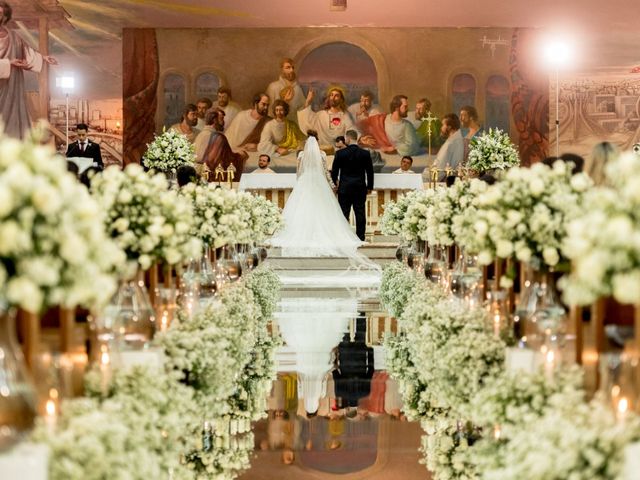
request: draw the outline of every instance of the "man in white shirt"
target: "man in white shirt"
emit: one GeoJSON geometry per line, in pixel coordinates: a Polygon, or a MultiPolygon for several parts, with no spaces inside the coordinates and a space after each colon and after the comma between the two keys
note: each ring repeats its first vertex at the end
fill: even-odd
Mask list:
{"type": "Polygon", "coordinates": [[[272,173],[277,173],[269,167],[270,161],[270,156],[266,154],[261,154],[258,159],[258,168],[251,173],[259,174],[272,173]]]}
{"type": "Polygon", "coordinates": [[[393,170],[393,174],[409,174],[416,173],[411,170],[411,167],[413,163],[413,158],[410,156],[403,156],[401,160],[400,166],[401,167],[394,171],[393,170]]]}
{"type": "MultiPolygon", "coordinates": [[[[460,129],[460,120],[456,114],[451,113],[444,116],[442,120],[441,136],[446,139],[445,143],[441,147],[436,158],[436,164],[438,169],[443,171],[439,175],[439,181],[444,181],[446,176],[444,171],[448,168],[455,170],[461,165],[464,157],[464,141],[460,129]]],[[[429,168],[427,167],[424,172],[428,172],[429,168]]]]}

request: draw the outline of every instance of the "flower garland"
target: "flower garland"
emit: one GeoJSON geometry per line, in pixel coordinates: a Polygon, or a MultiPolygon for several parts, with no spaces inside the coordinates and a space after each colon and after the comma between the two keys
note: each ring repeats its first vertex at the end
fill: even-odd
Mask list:
{"type": "Polygon", "coordinates": [[[147,150],[143,156],[142,163],[148,169],[163,173],[176,172],[178,168],[184,165],[192,165],[195,160],[195,148],[185,135],[172,129],[164,131],[160,136],[155,136],[153,141],[147,145],[147,150]]]}
{"type": "Polygon", "coordinates": [[[379,292],[380,302],[391,315],[397,318],[401,317],[405,307],[409,304],[414,289],[419,284],[421,279],[415,271],[406,268],[406,266],[398,262],[394,262],[384,267],[379,292]]]}
{"type": "Polygon", "coordinates": [[[49,146],[42,146],[32,139],[23,142],[6,136],[0,131],[0,297],[10,305],[17,306],[34,313],[53,306],[60,305],[70,308],[80,305],[92,307],[107,303],[116,288],[116,273],[123,268],[125,258],[123,252],[109,239],[104,227],[104,217],[101,208],[90,196],[87,190],[67,172],[64,160],[49,146]]]}
{"type": "Polygon", "coordinates": [[[139,264],[144,269],[149,268],[154,262],[163,260],[170,264],[175,264],[187,259],[199,257],[201,246],[199,239],[191,236],[195,227],[193,209],[189,202],[174,191],[169,190],[166,178],[160,174],[149,176],[138,164],[129,164],[124,171],[114,167],[108,168],[92,180],[92,191],[101,208],[107,213],[107,229],[116,242],[126,253],[128,259],[139,264]]]}
{"type": "Polygon", "coordinates": [[[471,140],[468,159],[468,165],[471,169],[482,172],[495,169],[504,170],[520,165],[520,161],[517,148],[513,144],[509,136],[504,131],[497,129],[490,129],[482,135],[471,140]]]}

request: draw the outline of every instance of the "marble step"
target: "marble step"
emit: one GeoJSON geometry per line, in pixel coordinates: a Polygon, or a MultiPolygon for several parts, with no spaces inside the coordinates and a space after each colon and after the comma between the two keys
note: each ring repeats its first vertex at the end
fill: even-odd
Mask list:
{"type": "MultiPolygon", "coordinates": [[[[358,252],[372,259],[377,258],[395,258],[396,248],[397,250],[397,244],[389,243],[372,243],[359,248],[358,252]]],[[[271,247],[268,251],[268,258],[282,258],[282,249],[278,247],[271,247]]],[[[300,257],[303,258],[317,258],[321,259],[336,258],[334,257],[300,257]]],[[[299,257],[285,257],[288,258],[301,258],[299,257]]]]}
{"type": "MultiPolygon", "coordinates": [[[[293,257],[285,258],[283,257],[277,258],[269,257],[265,263],[277,270],[313,270],[318,271],[325,270],[345,270],[350,267],[350,263],[348,259],[344,258],[309,258],[293,257]]],[[[378,265],[383,266],[396,261],[395,256],[391,257],[375,258],[368,258],[378,265]]]]}

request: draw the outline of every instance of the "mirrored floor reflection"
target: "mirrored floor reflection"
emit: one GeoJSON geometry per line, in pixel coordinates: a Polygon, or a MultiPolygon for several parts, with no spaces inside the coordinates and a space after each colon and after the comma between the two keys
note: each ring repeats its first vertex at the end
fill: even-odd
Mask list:
{"type": "Polygon", "coordinates": [[[376,296],[355,295],[346,289],[290,290],[284,292],[275,316],[274,327],[281,335],[285,343],[277,355],[279,373],[268,400],[268,419],[255,424],[256,454],[251,468],[241,479],[325,478],[410,479],[430,478],[426,468],[419,463],[420,426],[404,418],[397,383],[386,373],[384,350],[381,344],[385,331],[395,331],[396,321],[380,310],[376,296]]]}

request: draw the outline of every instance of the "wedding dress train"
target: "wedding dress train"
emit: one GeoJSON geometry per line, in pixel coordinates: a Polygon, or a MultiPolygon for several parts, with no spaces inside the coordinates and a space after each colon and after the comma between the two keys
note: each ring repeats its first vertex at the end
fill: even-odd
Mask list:
{"type": "Polygon", "coordinates": [[[297,182],[283,210],[284,228],[271,239],[271,246],[282,247],[282,255],[289,257],[343,257],[361,260],[362,255],[357,254],[357,248],[363,243],[356,235],[342,213],[337,199],[329,183],[325,160],[314,137],[309,137],[301,156],[297,182]]]}

